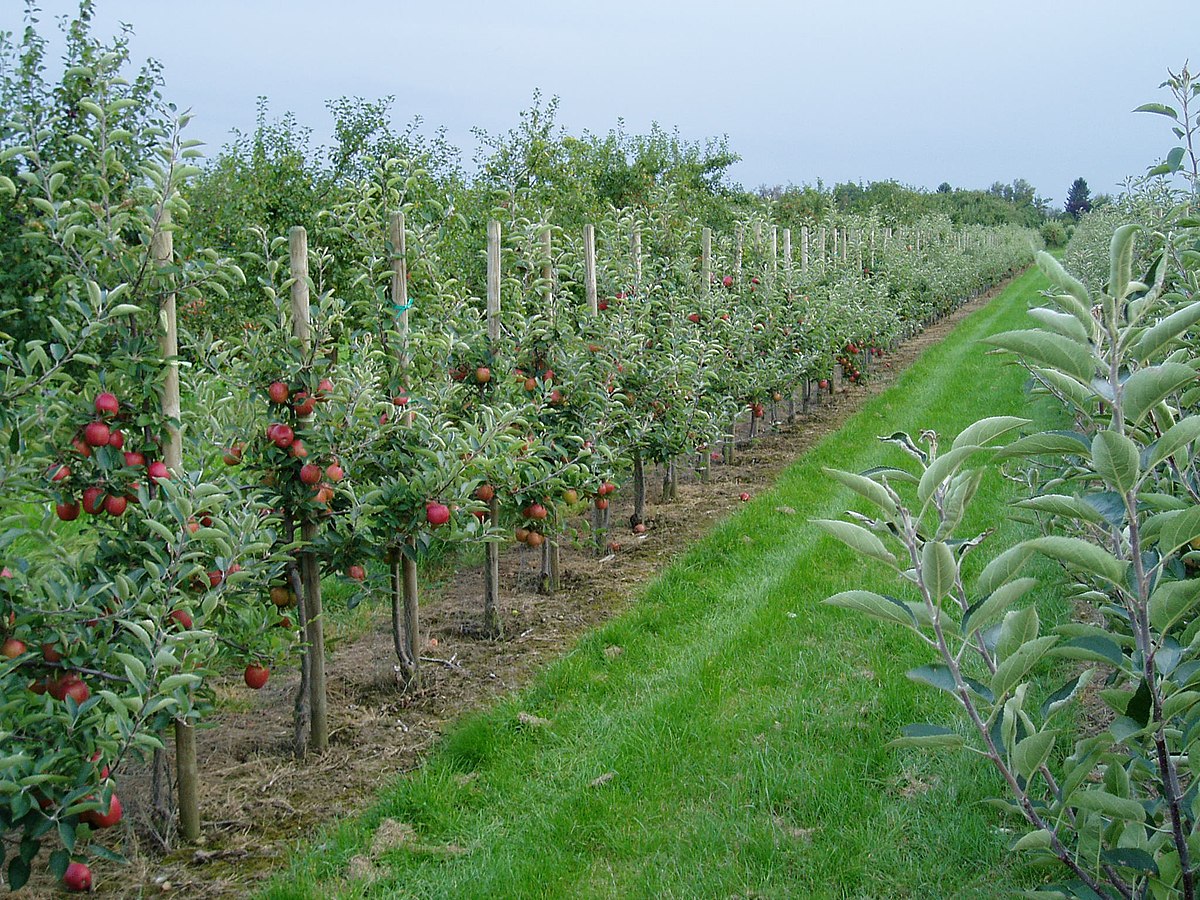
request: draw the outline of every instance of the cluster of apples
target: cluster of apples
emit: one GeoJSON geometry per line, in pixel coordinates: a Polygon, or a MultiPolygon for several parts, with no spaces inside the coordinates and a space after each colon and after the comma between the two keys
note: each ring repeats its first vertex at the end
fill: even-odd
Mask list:
{"type": "MultiPolygon", "coordinates": [[[[265,436],[268,443],[285,452],[290,459],[300,463],[299,467],[289,466],[286,471],[293,473],[300,483],[312,489],[311,501],[328,508],[335,497],[335,485],[345,479],[345,470],[336,459],[324,465],[308,460],[309,452],[302,439],[297,436],[295,426],[287,421],[276,421],[267,426],[265,436]]],[[[272,405],[277,408],[291,411],[291,421],[307,418],[313,414],[317,405],[326,402],[334,388],[332,380],[325,378],[320,381],[317,389],[311,394],[302,389],[293,390],[286,382],[276,380],[268,386],[266,393],[272,405]]],[[[224,453],[223,460],[227,466],[237,466],[243,462],[246,444],[239,441],[230,446],[224,453]]],[[[275,484],[277,475],[272,472],[267,475],[268,483],[275,484]]]]}
{"type": "MultiPolygon", "coordinates": [[[[62,492],[55,508],[57,517],[64,522],[78,519],[81,511],[90,515],[107,514],[116,518],[124,515],[130,503],[137,503],[138,482],[130,480],[133,472],[120,479],[108,479],[104,474],[110,461],[115,461],[118,452],[124,468],[130,470],[144,470],[149,479],[167,479],[172,475],[162,460],[149,460],[142,451],[125,449],[125,434],[120,426],[124,418],[118,397],[111,392],[102,392],[95,397],[93,403],[95,418],[83,425],[70,444],[81,460],[91,460],[96,471],[86,477],[64,462],[53,464],[47,476],[62,492]],[[81,484],[85,485],[80,494],[80,500],[76,500],[75,491],[81,484]]],[[[85,464],[76,460],[75,465],[81,469],[85,464]]]]}

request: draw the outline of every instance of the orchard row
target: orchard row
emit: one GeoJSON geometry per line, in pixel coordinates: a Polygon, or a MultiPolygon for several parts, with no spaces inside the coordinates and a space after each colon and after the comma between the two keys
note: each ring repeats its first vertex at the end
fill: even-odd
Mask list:
{"type": "Polygon", "coordinates": [[[259,231],[261,252],[229,260],[221,249],[172,246],[189,221],[182,188],[197,173],[179,121],[125,125],[131,96],[109,61],[98,57],[88,71],[85,96],[55,130],[13,115],[0,184],[20,209],[30,256],[47,262],[42,291],[56,303],[40,337],[19,341],[0,337],[0,499],[7,514],[0,535],[0,707],[0,823],[9,885],[23,884],[40,848],[49,841],[51,870],[77,888],[90,881],[85,859],[112,851],[93,837],[122,818],[117,780],[131,756],[159,756],[174,729],[180,827],[187,838],[198,836],[192,725],[212,710],[211,676],[236,664],[249,688],[261,688],[277,666],[298,662],[297,752],[322,751],[328,740],[321,578],[337,576],[390,600],[403,689],[420,686],[419,560],[436,544],[482,540],[487,546],[479,627],[500,636],[498,550],[515,539],[541,553],[544,590],[557,586],[557,547],[569,517],[590,512],[598,550],[606,547],[613,491],[632,495],[632,529],[643,528],[647,466],[696,466],[703,481],[713,452],[731,453],[735,422],[803,404],[832,379],[863,380],[898,340],[1029,262],[1030,234],[1014,229],[955,228],[942,218],[890,229],[874,218],[818,223],[794,235],[757,216],[722,234],[705,229],[668,190],[650,206],[620,210],[577,235],[503,207],[472,250],[455,243],[386,165],[319,223],[328,245],[309,247],[303,228],[278,238],[259,231]],[[214,334],[204,308],[250,290],[262,299],[239,327],[214,334]],[[487,258],[485,283],[457,275],[470,254],[487,258]]]}

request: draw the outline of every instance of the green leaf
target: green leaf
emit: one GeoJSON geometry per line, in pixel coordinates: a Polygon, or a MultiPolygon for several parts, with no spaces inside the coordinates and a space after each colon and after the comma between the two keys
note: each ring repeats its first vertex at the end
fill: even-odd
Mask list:
{"type": "Polygon", "coordinates": [[[1090,311],[1092,304],[1090,296],[1082,283],[1064,269],[1059,260],[1044,251],[1039,251],[1036,255],[1037,265],[1052,283],[1071,297],[1079,304],[1080,310],[1072,310],[1084,327],[1090,331],[1095,327],[1090,315],[1083,310],[1090,311]]]}
{"type": "Polygon", "coordinates": [[[1094,524],[1102,524],[1104,519],[1095,507],[1079,498],[1060,494],[1046,494],[1015,502],[1012,506],[1053,515],[1061,516],[1094,524]]]}
{"type": "Polygon", "coordinates": [[[1020,609],[1011,611],[1005,615],[995,643],[995,653],[998,660],[1005,659],[1027,642],[1037,638],[1040,630],[1040,621],[1036,605],[1031,605],[1020,609]]]}
{"type": "Polygon", "coordinates": [[[1048,758],[1053,749],[1056,733],[1048,729],[1029,736],[1018,742],[1013,751],[1012,758],[1013,764],[1018,773],[1024,778],[1028,780],[1048,758]]]}
{"type": "Polygon", "coordinates": [[[916,628],[917,623],[912,611],[902,603],[872,592],[861,590],[853,590],[840,593],[826,599],[824,603],[842,608],[859,611],[880,620],[916,628]]]}
{"type": "Polygon", "coordinates": [[[1055,369],[1086,383],[1096,374],[1097,362],[1092,353],[1068,338],[1038,330],[1021,330],[1001,333],[984,339],[984,343],[989,343],[1014,353],[1026,360],[1055,369]]]}
{"type": "Polygon", "coordinates": [[[1163,523],[1158,533],[1158,550],[1161,555],[1166,556],[1200,536],[1200,506],[1194,506],[1185,510],[1165,512],[1154,517],[1163,523]]]}
{"type": "Polygon", "coordinates": [[[1004,551],[988,563],[977,579],[977,592],[986,595],[991,594],[1004,584],[1012,580],[1020,570],[1033,556],[1035,551],[1022,542],[1004,551]]]}
{"type": "Polygon", "coordinates": [[[996,459],[1046,454],[1059,455],[1065,454],[1074,455],[1088,455],[1091,451],[1091,440],[1080,433],[1064,431],[1048,431],[1030,435],[1018,440],[997,451],[996,459]]]}
{"type": "Polygon", "coordinates": [[[1200,601],[1200,579],[1188,579],[1180,581],[1161,582],[1149,597],[1148,607],[1150,622],[1154,629],[1164,634],[1188,615],[1200,601]]]}
{"type": "Polygon", "coordinates": [[[950,548],[940,541],[927,541],[921,549],[921,577],[931,597],[935,603],[953,590],[958,571],[954,556],[950,548]]]}
{"type": "Polygon", "coordinates": [[[997,698],[1003,697],[1036,665],[1059,640],[1057,635],[1047,635],[1024,643],[998,666],[992,678],[991,689],[997,698]]]}
{"type": "Polygon", "coordinates": [[[56,879],[62,879],[70,863],[71,855],[70,849],[60,848],[51,853],[49,858],[47,867],[51,875],[56,879]]]}
{"type": "Polygon", "coordinates": [[[1190,366],[1179,363],[1163,363],[1162,365],[1147,367],[1136,372],[1125,381],[1121,389],[1122,413],[1125,419],[1136,426],[1154,406],[1171,394],[1196,382],[1196,373],[1190,366]]]}
{"type": "Polygon", "coordinates": [[[1121,798],[1100,789],[1079,790],[1069,798],[1068,803],[1081,809],[1092,810],[1112,819],[1140,822],[1144,821],[1145,811],[1141,804],[1134,800],[1121,798]]]}
{"type": "Polygon", "coordinates": [[[969,446],[980,447],[988,444],[1000,436],[1022,426],[1030,424],[1031,420],[1010,416],[998,416],[981,419],[973,423],[963,430],[954,440],[952,449],[969,446]]]}
{"type": "Polygon", "coordinates": [[[1137,112],[1147,112],[1162,115],[1174,119],[1178,122],[1179,116],[1175,109],[1167,105],[1154,102],[1143,104],[1132,111],[1137,112]]]}
{"type": "Polygon", "coordinates": [[[1118,432],[1110,430],[1101,430],[1094,436],[1091,449],[1093,464],[1099,476],[1107,483],[1123,494],[1132,490],[1136,485],[1139,474],[1139,452],[1137,446],[1126,436],[1118,432]]]}
{"type": "Polygon", "coordinates": [[[1013,843],[1010,849],[1014,851],[1036,851],[1049,849],[1052,845],[1052,837],[1050,831],[1042,828],[1034,831],[1027,833],[1013,843]]]}
{"type": "Polygon", "coordinates": [[[813,519],[811,522],[858,552],[892,566],[896,566],[896,557],[889,551],[880,538],[868,530],[856,524],[839,520],[813,519]]]}
{"type": "Polygon", "coordinates": [[[955,472],[969,456],[983,449],[977,446],[965,445],[956,447],[936,458],[922,474],[918,488],[918,501],[923,506],[927,504],[940,485],[955,472]]]}
{"type": "MultiPolygon", "coordinates": [[[[951,671],[947,666],[940,664],[933,664],[909,670],[906,674],[909,679],[917,682],[924,683],[958,697],[958,688],[951,671]]],[[[989,702],[994,700],[989,688],[976,680],[964,676],[963,680],[966,686],[973,692],[989,702]]]]}
{"type": "Polygon", "coordinates": [[[986,597],[975,604],[968,610],[963,619],[962,629],[964,634],[984,629],[1001,619],[1010,606],[1037,584],[1037,579],[1026,577],[1014,580],[1002,585],[986,597]]]}
{"type": "Polygon", "coordinates": [[[1097,635],[1091,635],[1074,638],[1055,648],[1052,654],[1060,657],[1107,663],[1121,669],[1125,664],[1125,657],[1119,645],[1110,638],[1097,635]]]}
{"type": "Polygon", "coordinates": [[[16,891],[23,887],[28,880],[30,873],[30,864],[19,856],[14,856],[9,864],[8,871],[8,886],[11,891],[16,891]]]}
{"type": "Polygon", "coordinates": [[[1101,859],[1108,863],[1119,867],[1132,869],[1157,875],[1159,871],[1153,856],[1145,850],[1132,847],[1105,849],[1101,851],[1101,859]]]}
{"type": "Polygon", "coordinates": [[[1168,458],[1200,438],[1200,416],[1193,415],[1182,419],[1162,434],[1157,441],[1144,451],[1143,469],[1149,471],[1168,458]]]}
{"type": "Polygon", "coordinates": [[[868,499],[882,510],[890,517],[895,517],[897,510],[895,504],[884,487],[871,479],[857,474],[829,468],[823,468],[823,472],[868,499]]]}
{"type": "Polygon", "coordinates": [[[1053,715],[1070,703],[1079,692],[1090,683],[1096,671],[1094,668],[1088,668],[1076,677],[1070,680],[1047,698],[1043,704],[1041,711],[1043,718],[1047,718],[1053,715]]]}
{"type": "Polygon", "coordinates": [[[1170,314],[1144,330],[1129,350],[1130,356],[1139,363],[1152,357],[1183,334],[1200,320],[1200,301],[1196,301],[1170,314]]]}
{"type": "Polygon", "coordinates": [[[1110,244],[1110,271],[1108,289],[1108,294],[1117,299],[1122,299],[1128,294],[1132,273],[1133,239],[1142,226],[1134,224],[1127,224],[1116,228],[1110,244]]]}
{"type": "Polygon", "coordinates": [[[894,739],[888,745],[897,748],[910,747],[931,748],[935,747],[948,748],[956,748],[964,746],[964,740],[960,734],[944,727],[927,724],[915,724],[906,726],[902,730],[902,737],[894,739]]]}
{"type": "Polygon", "coordinates": [[[1041,323],[1043,327],[1083,345],[1089,345],[1090,332],[1076,316],[1043,307],[1036,307],[1029,310],[1029,315],[1041,323]]]}
{"type": "Polygon", "coordinates": [[[1122,584],[1128,564],[1119,560],[1103,549],[1082,539],[1052,535],[1032,539],[1017,546],[1027,548],[1082,570],[1099,576],[1115,584],[1122,584]]]}

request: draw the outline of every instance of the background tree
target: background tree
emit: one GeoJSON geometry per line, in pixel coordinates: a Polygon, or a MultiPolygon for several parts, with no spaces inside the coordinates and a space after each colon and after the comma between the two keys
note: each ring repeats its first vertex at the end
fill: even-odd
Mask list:
{"type": "Polygon", "coordinates": [[[1065,204],[1065,212],[1077,221],[1083,213],[1090,211],[1092,207],[1089,197],[1090,192],[1086,180],[1079,176],[1072,184],[1069,190],[1065,204]]]}

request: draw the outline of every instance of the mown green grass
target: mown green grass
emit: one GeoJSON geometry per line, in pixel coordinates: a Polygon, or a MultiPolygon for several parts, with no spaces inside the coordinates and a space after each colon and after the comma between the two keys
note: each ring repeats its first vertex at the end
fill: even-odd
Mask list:
{"type": "MultiPolygon", "coordinates": [[[[863,563],[808,522],[811,517],[838,517],[855,499],[821,472],[824,465],[856,470],[905,458],[876,435],[933,428],[946,440],[982,415],[1029,414],[1022,370],[984,352],[981,337],[1022,324],[1023,312],[1045,283],[1030,272],[921,358],[894,386],[786,471],[774,488],[724,522],[647,588],[633,610],[587,636],[525,691],[462,723],[420,771],[385,787],[377,804],[360,818],[329,829],[264,894],[271,898],[364,897],[1002,897],[1037,879],[1007,856],[1004,823],[983,801],[1000,787],[985,763],[967,753],[898,751],[886,745],[908,722],[956,722],[949,699],[905,679],[904,671],[929,661],[910,634],[821,604],[828,595],[855,586],[897,591],[894,579],[876,565],[863,563]],[[346,878],[350,858],[370,854],[374,831],[385,817],[413,826],[415,839],[374,855],[375,879],[346,878]],[[546,725],[520,723],[520,711],[549,720],[546,725]]],[[[983,483],[968,528],[997,528],[985,556],[1017,541],[1021,529],[1004,521],[1004,508],[1017,489],[993,471],[983,483]]],[[[1048,618],[1065,616],[1065,605],[1045,588],[1040,598],[1048,618]]]]}

